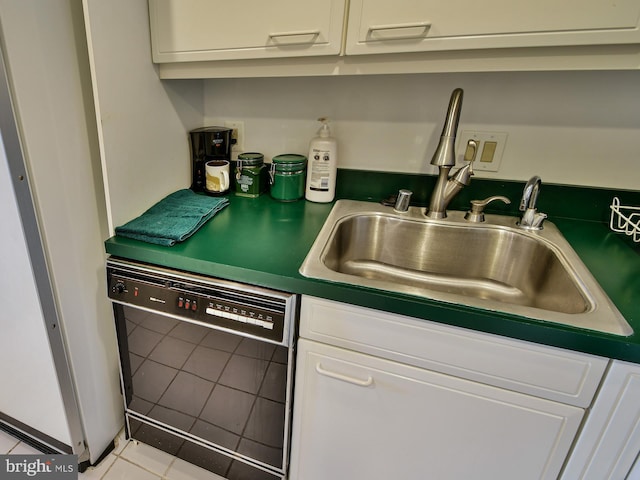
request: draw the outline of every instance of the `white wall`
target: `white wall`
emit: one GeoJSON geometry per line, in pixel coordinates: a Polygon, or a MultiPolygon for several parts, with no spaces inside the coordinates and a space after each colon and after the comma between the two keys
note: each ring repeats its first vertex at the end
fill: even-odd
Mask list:
{"type": "Polygon", "coordinates": [[[159,80],[158,72],[151,59],[148,7],[146,0],[83,0],[89,43],[96,110],[98,115],[103,174],[106,191],[110,231],[139,215],[169,193],[190,186],[190,171],[188,131],[202,125],[203,113],[202,81],[188,80],[177,83],[164,83],[159,80]]]}
{"type": "Polygon", "coordinates": [[[636,137],[640,130],[640,71],[600,72],[534,72],[434,74],[190,80],[160,80],[157,68],[151,61],[147,0],[83,0],[87,21],[99,130],[110,230],[134,218],[170,192],[190,186],[190,163],[187,131],[200,126],[221,124],[228,119],[245,121],[245,151],[258,150],[270,157],[284,152],[307,153],[309,139],[316,133],[318,116],[329,116],[339,143],[339,167],[413,173],[435,173],[429,162],[436,147],[451,91],[458,86],[466,89],[460,128],[509,133],[501,169],[496,173],[477,173],[481,177],[524,181],[534,174],[541,175],[544,182],[629,189],[638,189],[640,172],[635,167],[636,137]]]}
{"type": "Polygon", "coordinates": [[[508,137],[500,171],[496,173],[481,172],[478,177],[523,180],[538,173],[544,182],[638,190],[640,186],[640,173],[637,140],[640,133],[640,71],[615,72],[525,72],[434,74],[334,77],[246,79],[212,79],[205,82],[205,124],[216,125],[226,119],[239,119],[245,122],[245,151],[261,151],[269,157],[281,153],[307,153],[309,139],[316,133],[316,117],[329,116],[339,143],[339,166],[345,168],[416,173],[434,173],[429,162],[438,142],[451,91],[458,86],[465,90],[460,129],[506,132],[508,137]]]}

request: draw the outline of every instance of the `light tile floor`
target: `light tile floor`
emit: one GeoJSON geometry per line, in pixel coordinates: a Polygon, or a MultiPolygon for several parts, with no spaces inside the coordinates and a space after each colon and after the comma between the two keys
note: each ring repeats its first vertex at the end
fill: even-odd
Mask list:
{"type": "MultiPolygon", "coordinates": [[[[123,431],[116,440],[116,447],[99,465],[89,468],[79,476],[79,480],[225,480],[221,477],[147,445],[126,440],[123,431]]],[[[41,454],[37,450],[0,430],[0,454],[41,454]]]]}

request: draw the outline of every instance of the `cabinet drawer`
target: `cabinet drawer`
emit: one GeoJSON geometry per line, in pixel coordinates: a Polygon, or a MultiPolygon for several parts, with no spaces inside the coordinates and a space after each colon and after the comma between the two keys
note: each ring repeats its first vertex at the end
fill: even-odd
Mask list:
{"type": "Polygon", "coordinates": [[[609,359],[595,356],[450,326],[437,323],[307,296],[303,296],[301,307],[300,333],[301,337],[464,378],[581,407],[589,406],[606,368],[609,359]]]}

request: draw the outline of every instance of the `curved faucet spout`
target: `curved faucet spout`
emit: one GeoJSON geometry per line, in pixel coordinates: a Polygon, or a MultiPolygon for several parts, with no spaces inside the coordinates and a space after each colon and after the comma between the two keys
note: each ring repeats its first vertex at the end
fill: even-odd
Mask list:
{"type": "Polygon", "coordinates": [[[530,178],[526,184],[523,193],[519,208],[520,212],[530,208],[536,208],[536,204],[541,184],[541,178],[537,175],[530,178]]]}
{"type": "Polygon", "coordinates": [[[462,105],[463,95],[463,90],[460,88],[456,88],[451,95],[445,121],[439,143],[430,163],[438,167],[447,166],[451,167],[455,166],[455,142],[462,105]]]}
{"type": "Polygon", "coordinates": [[[524,212],[518,224],[520,228],[531,230],[541,230],[543,222],[548,216],[544,213],[537,212],[536,204],[541,185],[541,181],[540,177],[536,175],[529,179],[525,186],[519,208],[520,211],[524,212]]]}

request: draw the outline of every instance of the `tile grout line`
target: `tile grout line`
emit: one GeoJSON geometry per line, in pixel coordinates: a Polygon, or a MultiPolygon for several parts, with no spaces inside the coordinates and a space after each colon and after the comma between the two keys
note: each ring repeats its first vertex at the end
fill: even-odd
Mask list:
{"type": "MultiPolygon", "coordinates": [[[[109,466],[106,470],[103,475],[101,475],[99,480],[101,480],[105,478],[107,474],[108,474],[120,457],[119,456],[119,455],[114,454],[115,458],[116,457],[114,461],[109,466]]],[[[106,458],[102,460],[106,460],[106,458]]]]}
{"type": "Polygon", "coordinates": [[[16,447],[22,443],[21,441],[17,441],[17,443],[16,443],[8,450],[6,454],[9,455],[16,447]]]}
{"type": "MultiPolygon", "coordinates": [[[[126,458],[127,457],[119,457],[116,460],[120,459],[130,464],[131,465],[138,467],[151,474],[159,479],[163,479],[163,475],[159,475],[158,473],[151,470],[126,458]]],[[[116,462],[115,461],[109,469],[110,470],[111,468],[116,462]]]]}
{"type": "Polygon", "coordinates": [[[175,458],[171,461],[169,467],[165,470],[164,474],[159,474],[156,472],[151,470],[145,466],[130,459],[122,455],[128,446],[131,444],[132,440],[128,439],[125,446],[120,450],[120,453],[112,453],[116,457],[115,459],[104,474],[99,478],[102,480],[106,477],[109,472],[117,462],[119,460],[126,462],[131,465],[137,466],[138,467],[160,479],[164,479],[169,469],[173,464],[175,462],[175,458]]]}
{"type": "Polygon", "coordinates": [[[173,456],[173,458],[164,473],[161,477],[164,480],[169,480],[168,478],[168,474],[171,469],[176,461],[177,459],[177,457],[173,456]]]}

